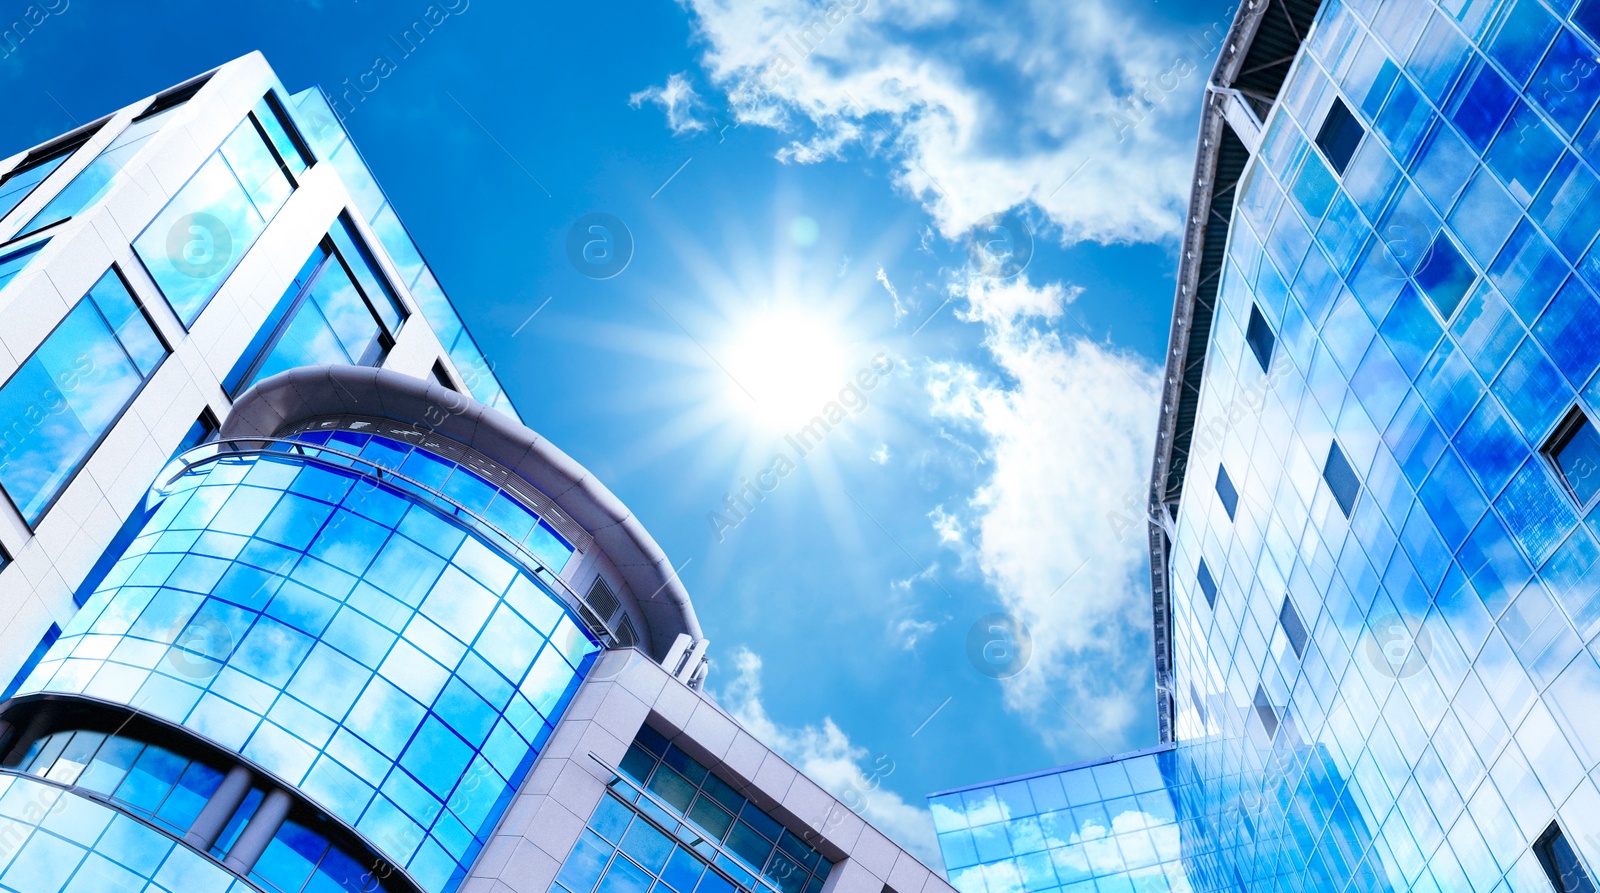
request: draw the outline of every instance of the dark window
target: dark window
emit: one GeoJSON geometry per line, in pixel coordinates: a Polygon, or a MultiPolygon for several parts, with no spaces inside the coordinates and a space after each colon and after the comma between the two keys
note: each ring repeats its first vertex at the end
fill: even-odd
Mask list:
{"type": "Polygon", "coordinates": [[[452,381],[442,361],[436,360],[432,368],[432,374],[436,382],[444,387],[453,391],[459,390],[452,381]]]}
{"type": "Polygon", "coordinates": [[[19,204],[50,174],[95,134],[103,123],[102,120],[51,142],[32,151],[0,180],[0,218],[7,214],[19,204]]]}
{"type": "Polygon", "coordinates": [[[1275,336],[1270,326],[1256,305],[1252,304],[1251,312],[1246,333],[1246,340],[1264,372],[1269,370],[1275,343],[1275,336]]]}
{"type": "Polygon", "coordinates": [[[1600,490],[1600,433],[1581,410],[1575,407],[1557,429],[1544,451],[1563,479],[1574,499],[1582,506],[1587,506],[1600,490]]]}
{"type": "Polygon", "coordinates": [[[174,454],[177,455],[216,439],[220,426],[215,416],[207,407],[201,413],[187,431],[174,454]]]}
{"type": "Polygon", "coordinates": [[[1277,711],[1270,702],[1267,695],[1262,687],[1258,685],[1255,694],[1253,703],[1268,739],[1273,738],[1279,725],[1279,719],[1277,711]]]}
{"type": "Polygon", "coordinates": [[[1217,585],[1210,572],[1203,558],[1199,564],[1197,577],[1198,583],[1207,600],[1209,606],[1214,610],[1216,601],[1217,585]]]}
{"type": "Polygon", "coordinates": [[[1235,517],[1238,498],[1237,491],[1223,466],[1219,465],[1216,483],[1216,491],[1230,519],[1235,517]]]}
{"type": "Polygon", "coordinates": [[[1452,239],[1441,230],[1435,237],[1415,273],[1416,282],[1432,302],[1442,318],[1449,320],[1476,279],[1476,274],[1456,247],[1452,239]]]}
{"type": "MultiPolygon", "coordinates": [[[[10,699],[26,680],[60,636],[62,630],[53,623],[44,636],[22,665],[16,676],[0,696],[0,702],[10,699]]],[[[4,558],[4,563],[9,563],[9,559],[0,549],[0,558],[4,558]]],[[[0,562],[0,568],[5,565],[0,562]]]]}
{"type": "Polygon", "coordinates": [[[1298,657],[1304,658],[1308,636],[1307,631],[1290,597],[1286,595],[1280,613],[1280,622],[1290,643],[1298,657]]]}
{"type": "Polygon", "coordinates": [[[1335,442],[1330,445],[1330,450],[1325,465],[1323,476],[1342,512],[1348,518],[1351,514],[1360,491],[1360,481],[1354,469],[1335,442]]]}
{"type": "Polygon", "coordinates": [[[209,73],[189,82],[167,90],[158,95],[151,103],[134,121],[142,120],[183,104],[193,97],[210,79],[213,74],[209,73]]]}
{"type": "Polygon", "coordinates": [[[1364,127],[1340,98],[1336,98],[1323,121],[1316,138],[1316,142],[1336,172],[1342,175],[1348,165],[1364,135],[1364,127]]]}
{"type": "Polygon", "coordinates": [[[1534,850],[1552,886],[1557,893],[1596,893],[1596,886],[1557,823],[1553,822],[1534,845],[1534,850]]]}

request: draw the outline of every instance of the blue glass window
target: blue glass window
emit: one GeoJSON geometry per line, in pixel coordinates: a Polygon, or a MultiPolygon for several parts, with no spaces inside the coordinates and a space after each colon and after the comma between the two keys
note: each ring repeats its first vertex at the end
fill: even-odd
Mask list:
{"type": "Polygon", "coordinates": [[[1238,493],[1226,471],[1225,467],[1219,464],[1215,488],[1218,496],[1230,520],[1235,518],[1238,499],[1238,493]]]}
{"type": "Polygon", "coordinates": [[[0,256],[0,289],[2,289],[28,266],[41,249],[47,244],[48,240],[43,239],[0,256]]]}
{"type": "Polygon", "coordinates": [[[733,893],[734,889],[764,893],[819,893],[833,866],[822,854],[785,828],[687,754],[647,726],[641,729],[611,785],[611,795],[602,798],[588,822],[588,828],[557,878],[570,893],[625,889],[645,891],[657,877],[666,884],[657,893],[733,893]]]}
{"type": "Polygon", "coordinates": [[[1323,477],[1344,515],[1350,517],[1360,490],[1360,481],[1355,471],[1335,441],[1330,448],[1323,472],[1323,477]]]}
{"type": "Polygon", "coordinates": [[[220,430],[220,425],[215,416],[209,409],[204,409],[186,432],[173,455],[177,455],[216,439],[220,430]]]}
{"type": "Polygon", "coordinates": [[[1434,238],[1415,274],[1417,284],[1433,303],[1442,319],[1449,320],[1475,281],[1476,274],[1444,230],[1440,230],[1434,238]]]}
{"type": "Polygon", "coordinates": [[[1363,126],[1341,99],[1336,98],[1325,117],[1315,140],[1337,174],[1343,174],[1361,141],[1365,131],[1363,126]]]}
{"type": "Polygon", "coordinates": [[[110,191],[122,169],[159,130],[169,113],[169,109],[162,113],[141,119],[130,124],[92,161],[85,167],[31,219],[22,228],[19,234],[27,234],[78,215],[97,202],[110,191]]]}
{"type": "MultiPolygon", "coordinates": [[[[132,247],[184,325],[191,325],[248,249],[286,201],[295,184],[290,163],[284,159],[258,114],[277,114],[276,106],[259,106],[241,122],[137,238],[132,247]]],[[[287,133],[290,125],[280,119],[273,128],[287,133]]]]}
{"type": "Polygon", "coordinates": [[[225,391],[235,397],[259,380],[292,368],[327,364],[379,366],[392,346],[405,311],[347,218],[341,217],[326,239],[318,246],[287,289],[260,332],[224,381],[225,391]]]}
{"type": "Polygon", "coordinates": [[[1485,161],[1506,184],[1518,200],[1525,205],[1530,203],[1563,151],[1562,139],[1547,126],[1534,110],[1525,103],[1519,102],[1485,156],[1485,161]]]}
{"type": "Polygon", "coordinates": [[[1470,72],[1459,82],[1449,106],[1451,119],[1480,152],[1487,148],[1505,117],[1517,98],[1517,91],[1493,68],[1478,58],[1470,72]]]}
{"type": "Polygon", "coordinates": [[[1503,18],[1498,31],[1489,45],[1489,54],[1504,66],[1519,82],[1527,79],[1544,53],[1558,27],[1558,21],[1536,0],[1518,0],[1503,18]]]}
{"type": "Polygon", "coordinates": [[[1580,506],[1587,506],[1600,490],[1600,432],[1582,411],[1575,408],[1560,427],[1545,450],[1574,498],[1580,506]]]}
{"type": "Polygon", "coordinates": [[[33,161],[26,159],[0,182],[0,219],[6,215],[31,194],[33,190],[68,158],[80,143],[75,143],[72,147],[33,161]]]}
{"type": "Polygon", "coordinates": [[[1252,352],[1264,372],[1269,371],[1275,342],[1275,336],[1271,328],[1257,306],[1252,304],[1246,335],[1246,340],[1252,352]]]}
{"type": "Polygon", "coordinates": [[[1266,735],[1269,740],[1275,735],[1279,724],[1278,714],[1264,689],[1258,684],[1253,700],[1253,704],[1266,735]]]}
{"type": "Polygon", "coordinates": [[[1206,599],[1208,605],[1214,609],[1216,601],[1217,585],[1205,561],[1201,559],[1198,566],[1197,581],[1206,599]]]}
{"type": "Polygon", "coordinates": [[[1596,886],[1571,845],[1566,839],[1558,823],[1553,822],[1535,843],[1534,850],[1545,873],[1556,893],[1595,893],[1596,886]]]}
{"type": "Polygon", "coordinates": [[[0,389],[0,416],[7,424],[0,434],[0,484],[29,524],[37,522],[165,357],[169,350],[115,268],[110,269],[0,389]]]}
{"type": "Polygon", "coordinates": [[[1528,93],[1566,133],[1575,135],[1600,96],[1600,62],[1582,40],[1570,31],[1563,28],[1529,86],[1528,93]]]}

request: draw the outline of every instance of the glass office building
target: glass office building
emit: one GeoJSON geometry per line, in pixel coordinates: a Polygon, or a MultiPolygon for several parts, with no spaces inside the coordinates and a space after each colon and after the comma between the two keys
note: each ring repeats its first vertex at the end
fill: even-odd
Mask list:
{"type": "Polygon", "coordinates": [[[7,893],[448,893],[457,889],[629,893],[799,893],[950,893],[943,881],[750,736],[701,692],[708,644],[672,563],[628,509],[581,465],[526,427],[320,90],[286,93],[260,55],[249,55],[0,163],[0,546],[0,738],[0,891],[7,893]]]}
{"type": "Polygon", "coordinates": [[[950,880],[965,893],[1060,890],[1245,890],[1594,891],[1600,878],[1600,567],[1599,488],[1600,352],[1600,4],[1590,0],[1330,0],[1241,8],[1208,88],[1175,310],[1150,507],[1160,747],[1153,753],[932,796],[950,880]]]}

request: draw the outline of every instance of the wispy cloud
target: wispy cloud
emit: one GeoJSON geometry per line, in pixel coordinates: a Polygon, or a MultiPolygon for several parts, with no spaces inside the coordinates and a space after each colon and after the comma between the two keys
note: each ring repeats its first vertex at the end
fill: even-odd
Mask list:
{"type": "Polygon", "coordinates": [[[951,0],[857,0],[823,8],[810,0],[687,0],[706,44],[703,65],[743,121],[775,128],[792,138],[778,157],[799,163],[835,158],[858,146],[891,159],[898,184],[925,204],[945,237],[956,237],[986,215],[1032,202],[1060,227],[1063,240],[1146,241],[1173,236],[1182,223],[1193,151],[1192,127],[1187,126],[1225,19],[1177,32],[1111,0],[1010,0],[979,11],[951,0]]]}
{"type": "Polygon", "coordinates": [[[880,264],[876,274],[877,281],[881,283],[893,301],[894,322],[896,326],[907,315],[908,311],[902,303],[897,289],[889,279],[884,268],[880,264]]]}
{"type": "Polygon", "coordinates": [[[651,87],[629,95],[629,105],[637,109],[647,102],[660,106],[665,114],[668,126],[675,136],[706,130],[707,124],[697,116],[704,108],[704,103],[684,73],[671,74],[664,85],[651,87]]]}
{"type": "Polygon", "coordinates": [[[795,727],[781,726],[768,715],[762,700],[760,656],[742,646],[733,651],[734,678],[718,697],[723,706],[752,734],[846,804],[861,804],[861,816],[935,870],[942,866],[930,813],[882,786],[883,766],[893,767],[893,755],[873,755],[865,748],[854,744],[829,716],[819,723],[795,727]]]}
{"type": "Polygon", "coordinates": [[[1006,684],[1006,705],[1033,720],[1047,740],[1083,758],[1121,749],[1154,721],[1148,685],[1150,669],[1147,564],[1143,536],[1108,522],[1108,511],[1121,511],[1130,492],[1141,497],[1152,452],[1159,374],[1145,360],[1083,338],[1061,338],[1050,324],[1061,317],[1075,291],[1055,283],[1036,287],[1023,278],[1007,283],[968,281],[964,317],[984,325],[986,346],[1001,375],[993,376],[963,364],[935,367],[928,385],[936,413],[978,440],[992,470],[965,507],[947,513],[941,506],[930,518],[942,541],[959,553],[970,548],[985,579],[1007,607],[1031,625],[1034,649],[1030,666],[1006,684]]]}

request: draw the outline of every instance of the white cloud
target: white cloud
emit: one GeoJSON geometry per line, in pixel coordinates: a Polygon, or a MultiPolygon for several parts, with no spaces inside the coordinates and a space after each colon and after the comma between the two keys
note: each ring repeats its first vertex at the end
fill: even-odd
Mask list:
{"type": "Polygon", "coordinates": [[[896,325],[909,313],[902,303],[897,290],[887,276],[884,268],[880,265],[876,274],[877,281],[881,283],[893,301],[894,322],[896,325]]]}
{"type": "Polygon", "coordinates": [[[629,106],[638,109],[647,101],[660,106],[666,115],[668,125],[674,135],[678,135],[705,130],[707,125],[695,115],[704,108],[704,103],[683,73],[675,73],[669,76],[665,85],[653,86],[630,95],[629,106]]]}
{"type": "Polygon", "coordinates": [[[693,12],[706,47],[703,63],[713,83],[725,91],[740,121],[776,128],[792,138],[779,158],[802,163],[837,157],[858,145],[891,158],[898,184],[927,205],[944,236],[954,238],[987,214],[1033,202],[1060,228],[1062,240],[1143,241],[1169,237],[1181,228],[1193,155],[1193,115],[1211,59],[1231,16],[1178,33],[1111,0],[1013,0],[980,10],[949,0],[851,0],[821,4],[808,0],[682,0],[693,12]]]}
{"type": "Polygon", "coordinates": [[[721,694],[718,700],[745,729],[848,806],[858,809],[862,817],[934,869],[942,867],[930,813],[926,809],[910,804],[882,784],[893,773],[893,755],[872,755],[868,749],[852,744],[846,734],[828,716],[818,725],[807,725],[797,728],[781,726],[768,715],[761,699],[761,657],[742,646],[732,653],[736,675],[721,694]]]}
{"type": "Polygon", "coordinates": [[[1056,284],[1036,288],[1024,278],[1004,285],[976,279],[963,287],[969,304],[963,316],[986,326],[986,346],[1003,376],[992,379],[965,365],[935,366],[928,383],[936,414],[962,426],[981,440],[992,471],[962,512],[935,511],[930,517],[942,541],[957,551],[975,549],[977,565],[1007,608],[1031,625],[1034,650],[1029,667],[1005,685],[1007,706],[1034,719],[1046,739],[1086,758],[1103,749],[1118,750],[1153,721],[1154,703],[1144,682],[1150,667],[1147,564],[1143,526],[1112,523],[1107,513],[1123,511],[1128,492],[1142,493],[1152,455],[1159,374],[1143,359],[1082,338],[1062,338],[1047,325],[1060,317],[1076,292],[1056,284]],[[1085,729],[1101,746],[1083,741],[1085,729]]]}
{"type": "Polygon", "coordinates": [[[870,461],[881,466],[887,464],[892,456],[891,451],[887,443],[881,443],[869,456],[870,461]]]}

